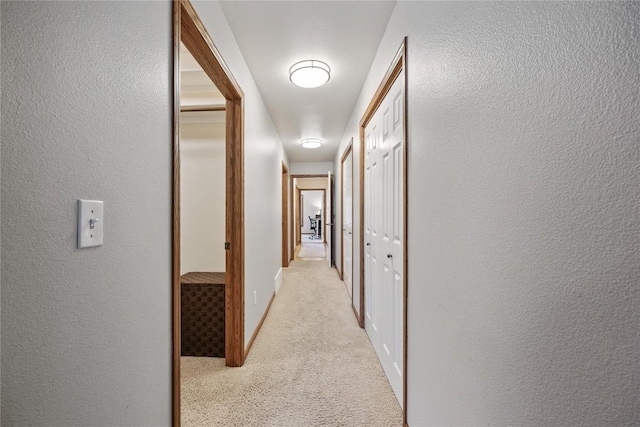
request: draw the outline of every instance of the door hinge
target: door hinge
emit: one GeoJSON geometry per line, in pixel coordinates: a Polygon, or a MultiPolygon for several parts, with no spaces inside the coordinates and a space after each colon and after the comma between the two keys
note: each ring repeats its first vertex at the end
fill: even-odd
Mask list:
{"type": "Polygon", "coordinates": [[[225,250],[230,250],[231,248],[231,243],[229,242],[225,242],[224,246],[225,250]]]}

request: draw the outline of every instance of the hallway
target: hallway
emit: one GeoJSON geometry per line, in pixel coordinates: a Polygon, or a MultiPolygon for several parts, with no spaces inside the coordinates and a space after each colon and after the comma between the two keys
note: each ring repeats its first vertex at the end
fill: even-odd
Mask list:
{"type": "Polygon", "coordinates": [[[401,411],[365,332],[356,323],[347,292],[334,269],[329,269],[324,261],[296,259],[283,272],[283,283],[244,366],[240,368],[226,368],[223,359],[182,357],[182,423],[186,426],[331,426],[344,425],[389,426],[401,425],[402,417],[401,411]]]}

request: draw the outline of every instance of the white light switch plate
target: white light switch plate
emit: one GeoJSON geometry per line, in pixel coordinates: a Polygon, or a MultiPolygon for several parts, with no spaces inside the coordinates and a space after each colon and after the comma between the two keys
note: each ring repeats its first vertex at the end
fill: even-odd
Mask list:
{"type": "Polygon", "coordinates": [[[99,246],[103,245],[103,201],[87,200],[80,199],[78,202],[78,248],[83,248],[99,246]]]}

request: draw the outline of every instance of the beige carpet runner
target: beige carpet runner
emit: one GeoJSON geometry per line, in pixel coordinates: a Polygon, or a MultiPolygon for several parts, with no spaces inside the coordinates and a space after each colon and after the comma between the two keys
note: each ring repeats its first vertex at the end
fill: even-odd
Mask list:
{"type": "Polygon", "coordinates": [[[338,277],[335,269],[329,269],[324,262],[298,259],[283,273],[283,283],[243,368],[225,368],[223,359],[182,357],[182,426],[401,426],[402,417],[400,408],[365,332],[357,325],[344,284],[338,277]]]}
{"type": "Polygon", "coordinates": [[[303,258],[326,258],[325,243],[306,243],[302,242],[300,252],[298,253],[298,257],[303,258]]]}

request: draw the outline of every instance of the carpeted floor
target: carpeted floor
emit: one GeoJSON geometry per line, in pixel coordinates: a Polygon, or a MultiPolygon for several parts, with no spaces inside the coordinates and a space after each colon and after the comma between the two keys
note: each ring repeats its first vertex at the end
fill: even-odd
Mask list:
{"type": "Polygon", "coordinates": [[[223,359],[182,357],[182,425],[189,426],[402,426],[402,416],[400,408],[365,332],[357,325],[346,289],[334,269],[327,268],[325,262],[296,259],[283,273],[283,283],[244,366],[240,368],[225,368],[223,359]]]}
{"type": "Polygon", "coordinates": [[[325,244],[320,242],[316,243],[306,243],[301,243],[301,248],[297,256],[301,258],[326,258],[325,244]]]}

